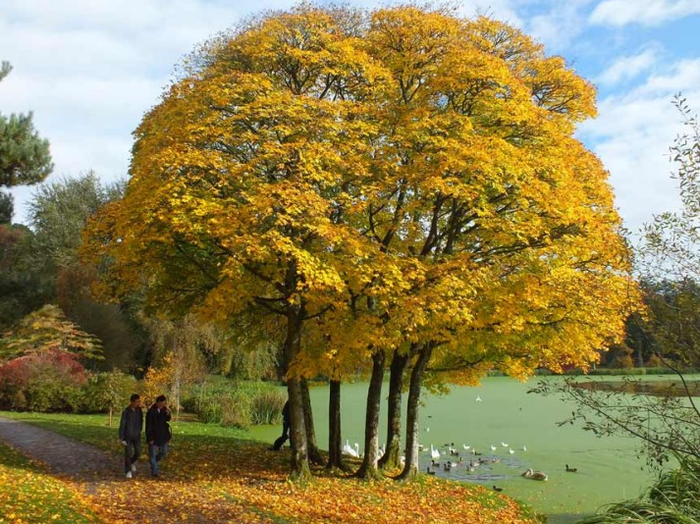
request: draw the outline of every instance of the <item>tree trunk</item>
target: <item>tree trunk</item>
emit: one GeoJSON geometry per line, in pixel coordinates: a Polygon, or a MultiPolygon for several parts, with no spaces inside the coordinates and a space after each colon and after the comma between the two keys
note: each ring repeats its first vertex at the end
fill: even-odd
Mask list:
{"type": "Polygon", "coordinates": [[[641,345],[637,345],[636,351],[637,361],[637,367],[644,367],[644,361],[643,356],[642,349],[641,345]]]}
{"type": "Polygon", "coordinates": [[[418,438],[419,434],[418,417],[418,410],[421,392],[421,385],[422,377],[431,356],[433,347],[432,344],[427,344],[421,348],[418,354],[418,358],[412,370],[409,387],[407,413],[406,438],[406,460],[403,471],[397,478],[402,480],[414,477],[417,474],[419,465],[418,450],[418,438]]]}
{"type": "Polygon", "coordinates": [[[341,421],[341,412],[340,408],[341,402],[341,381],[332,380],[330,381],[329,404],[329,436],[328,447],[329,457],[327,465],[327,469],[339,468],[343,469],[344,467],[342,460],[342,444],[341,421]]]}
{"type": "MultiPolygon", "coordinates": [[[[290,408],[291,473],[291,478],[302,480],[310,478],[310,474],[303,396],[300,378],[292,377],[288,379],[288,389],[290,408]]],[[[287,317],[287,328],[284,349],[287,367],[292,363],[298,354],[300,347],[302,318],[299,310],[291,310],[287,317]]]]}
{"type": "Polygon", "coordinates": [[[379,459],[379,466],[386,469],[396,468],[400,465],[401,445],[400,431],[401,429],[401,408],[403,381],[404,374],[409,360],[409,355],[395,352],[390,367],[390,378],[388,399],[387,422],[387,446],[384,456],[379,459]]]}
{"type": "Polygon", "coordinates": [[[313,415],[308,386],[306,379],[301,379],[300,383],[302,395],[307,443],[309,460],[318,465],[325,465],[325,462],[316,443],[315,431],[313,419],[313,415]]]}
{"type": "Polygon", "coordinates": [[[375,352],[372,357],[373,363],[372,372],[367,397],[364,447],[365,452],[362,464],[355,476],[366,479],[380,478],[381,475],[378,469],[378,427],[380,411],[381,393],[384,374],[385,356],[384,351],[380,349],[375,352]]]}

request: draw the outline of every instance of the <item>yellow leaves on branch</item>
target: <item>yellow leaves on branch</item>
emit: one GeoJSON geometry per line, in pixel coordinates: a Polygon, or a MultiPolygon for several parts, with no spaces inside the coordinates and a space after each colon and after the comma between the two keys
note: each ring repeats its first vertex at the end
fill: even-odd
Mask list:
{"type": "Polygon", "coordinates": [[[138,127],[127,196],[90,225],[86,253],[109,258],[113,295],[146,285],[148,301],[165,312],[184,307],[225,323],[243,310],[286,316],[292,311],[306,314],[304,373],[361,367],[368,345],[386,350],[424,342],[436,343],[436,360],[493,361],[519,376],[539,365],[584,364],[595,358],[597,348],[619,335],[630,298],[627,254],[606,173],[600,161],[571,136],[577,123],[595,114],[595,89],[557,57],[546,57],[543,47],[515,28],[485,17],[467,21],[440,10],[396,6],[363,13],[349,8],[326,9],[305,4],[287,12],[262,17],[229,36],[220,36],[191,55],[183,75],[138,127]]]}

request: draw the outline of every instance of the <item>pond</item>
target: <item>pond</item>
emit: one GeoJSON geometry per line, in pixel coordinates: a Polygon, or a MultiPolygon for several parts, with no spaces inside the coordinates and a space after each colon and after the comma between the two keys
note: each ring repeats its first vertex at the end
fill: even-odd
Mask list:
{"type": "MultiPolygon", "coordinates": [[[[475,459],[464,452],[463,445],[478,449],[482,459],[496,459],[501,461],[476,466],[472,472],[464,463],[447,472],[439,469],[436,475],[456,480],[480,483],[490,487],[496,485],[509,495],[548,515],[550,523],[561,524],[573,522],[593,512],[602,505],[637,496],[653,481],[654,476],[644,468],[644,461],[636,456],[638,441],[620,437],[599,438],[575,425],[557,426],[557,422],[565,419],[574,406],[557,398],[526,393],[538,379],[523,383],[504,377],[491,377],[483,380],[479,387],[452,387],[449,395],[441,396],[425,395],[420,417],[420,441],[426,447],[420,456],[422,472],[430,463],[430,444],[442,451],[442,461],[451,459],[444,444],[453,444],[466,461],[475,459]],[[545,483],[526,479],[520,475],[528,468],[544,471],[550,476],[545,483]],[[567,473],[566,464],[577,471],[567,473]]],[[[362,449],[367,384],[344,384],[342,391],[342,415],[343,441],[359,442],[362,449]]],[[[328,387],[314,387],[311,392],[317,438],[320,447],[327,449],[328,387]]],[[[280,427],[263,426],[251,429],[254,438],[271,441],[279,434],[280,427]]],[[[380,427],[380,443],[385,440],[386,422],[382,419],[380,427]]],[[[381,413],[386,414],[386,397],[381,413]]],[[[562,380],[558,376],[546,380],[562,380]]]]}

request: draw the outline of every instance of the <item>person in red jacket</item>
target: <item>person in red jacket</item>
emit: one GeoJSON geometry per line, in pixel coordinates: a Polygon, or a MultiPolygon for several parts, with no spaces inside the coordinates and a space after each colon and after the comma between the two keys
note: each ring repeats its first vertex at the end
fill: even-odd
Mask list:
{"type": "Polygon", "coordinates": [[[146,416],[146,438],[148,445],[148,451],[151,468],[151,473],[153,477],[159,477],[159,462],[166,456],[171,438],[171,431],[168,423],[171,419],[171,414],[166,404],[166,398],[163,394],[156,398],[156,402],[148,409],[146,416]]]}

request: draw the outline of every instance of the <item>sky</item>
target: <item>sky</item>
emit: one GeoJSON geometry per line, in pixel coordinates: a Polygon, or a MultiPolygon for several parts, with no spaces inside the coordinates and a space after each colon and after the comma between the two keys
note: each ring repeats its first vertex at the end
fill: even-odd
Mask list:
{"type": "MultiPolygon", "coordinates": [[[[0,0],[0,60],[10,60],[14,71],[0,83],[0,114],[33,112],[38,133],[50,141],[55,168],[48,182],[76,177],[92,170],[106,183],[128,177],[132,132],[172,79],[175,66],[201,42],[260,10],[291,8],[296,2],[283,0],[0,0]]],[[[671,178],[672,168],[667,149],[682,128],[680,116],[671,103],[674,95],[681,91],[695,112],[700,111],[700,0],[472,0],[457,4],[463,16],[485,14],[512,24],[545,45],[546,54],[563,56],[569,65],[598,88],[598,117],[579,126],[576,136],[601,158],[608,170],[624,226],[634,234],[657,213],[678,209],[677,182],[671,178]]],[[[28,223],[27,204],[35,190],[31,187],[12,188],[15,199],[15,222],[28,223]]],[[[348,0],[349,5],[372,8],[381,4],[362,0],[348,0]]]]}

